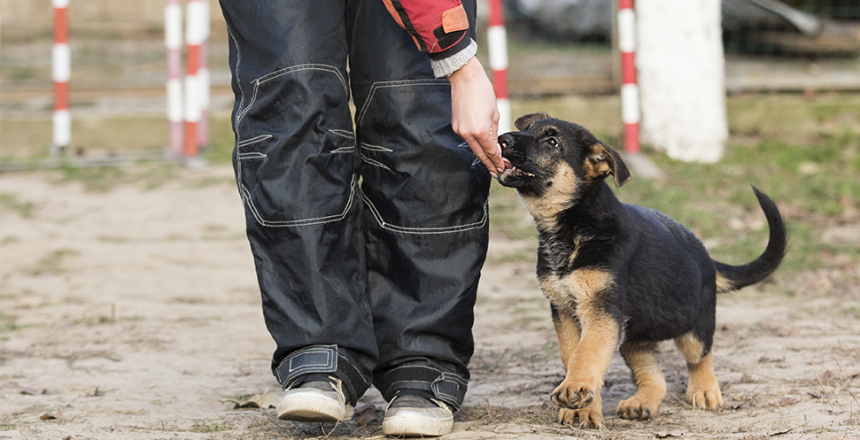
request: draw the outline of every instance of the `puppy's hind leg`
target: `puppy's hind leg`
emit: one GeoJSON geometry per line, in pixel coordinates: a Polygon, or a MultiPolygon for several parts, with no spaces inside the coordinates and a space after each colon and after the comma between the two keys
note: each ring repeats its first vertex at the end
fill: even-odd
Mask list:
{"type": "Polygon", "coordinates": [[[700,409],[713,410],[723,406],[723,401],[718,382],[715,376],[712,352],[708,349],[706,354],[702,343],[690,332],[675,339],[675,343],[686,358],[689,377],[689,382],[686,394],[687,401],[692,405],[700,409]]]}
{"type": "Polygon", "coordinates": [[[655,357],[657,344],[653,342],[625,342],[620,348],[620,352],[633,373],[637,384],[637,390],[634,396],[620,402],[617,408],[618,415],[623,418],[633,420],[648,420],[656,415],[666,394],[666,383],[655,357]]]}

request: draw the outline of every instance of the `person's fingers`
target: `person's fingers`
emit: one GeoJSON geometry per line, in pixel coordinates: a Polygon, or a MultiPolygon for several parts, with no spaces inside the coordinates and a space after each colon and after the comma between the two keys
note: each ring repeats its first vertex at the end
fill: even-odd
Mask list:
{"type": "Polygon", "coordinates": [[[490,159],[481,145],[476,138],[468,138],[470,139],[465,139],[473,153],[482,163],[486,167],[490,173],[492,177],[497,178],[499,171],[494,162],[490,159]]]}
{"type": "Polygon", "coordinates": [[[492,167],[487,167],[490,169],[494,169],[500,173],[504,171],[504,166],[501,154],[501,149],[497,142],[497,138],[490,132],[476,139],[484,153],[492,164],[492,167]]]}

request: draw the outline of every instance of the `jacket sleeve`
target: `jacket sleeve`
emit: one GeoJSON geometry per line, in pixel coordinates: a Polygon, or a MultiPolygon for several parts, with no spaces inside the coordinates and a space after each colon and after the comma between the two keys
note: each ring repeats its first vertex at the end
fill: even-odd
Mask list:
{"type": "Polygon", "coordinates": [[[382,0],[396,22],[410,34],[419,50],[428,54],[437,77],[449,75],[464,65],[477,51],[475,40],[475,26],[476,4],[475,0],[382,0]]]}

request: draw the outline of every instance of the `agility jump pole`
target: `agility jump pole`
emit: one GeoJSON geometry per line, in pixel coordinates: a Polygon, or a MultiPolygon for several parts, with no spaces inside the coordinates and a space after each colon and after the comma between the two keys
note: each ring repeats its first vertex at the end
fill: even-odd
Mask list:
{"type": "Polygon", "coordinates": [[[199,151],[198,134],[198,127],[201,117],[201,101],[202,87],[199,72],[201,47],[205,39],[205,22],[209,18],[204,16],[206,9],[203,0],[187,0],[186,7],[186,72],[184,88],[185,95],[184,110],[184,156],[189,157],[196,157],[199,151]]]}
{"type": "Polygon", "coordinates": [[[65,153],[71,139],[71,118],[69,108],[69,92],[68,87],[70,76],[70,51],[68,41],[68,12],[69,0],[52,0],[54,16],[54,40],[52,50],[52,76],[54,87],[53,136],[51,151],[52,155],[60,155],[65,153]]]}
{"type": "Polygon", "coordinates": [[[210,100],[210,72],[208,68],[208,59],[209,39],[211,31],[210,9],[210,4],[209,0],[201,0],[203,6],[200,18],[203,29],[203,40],[200,46],[199,59],[198,80],[200,87],[200,117],[197,127],[198,130],[197,135],[198,147],[205,147],[210,143],[209,134],[208,119],[210,100]]]}
{"type": "Polygon", "coordinates": [[[172,158],[177,158],[183,156],[183,107],[182,72],[182,45],[183,41],[182,30],[182,7],[179,0],[167,0],[165,6],[165,42],[168,76],[166,85],[167,101],[167,117],[169,125],[169,145],[167,155],[172,158]]]}
{"type": "Polygon", "coordinates": [[[488,37],[489,61],[500,119],[497,132],[501,134],[511,131],[511,106],[508,91],[507,77],[508,67],[507,41],[502,0],[489,0],[488,37]]]}
{"type": "Polygon", "coordinates": [[[636,74],[635,58],[636,46],[635,29],[636,19],[634,8],[634,0],[618,0],[618,11],[617,15],[618,31],[618,42],[621,55],[622,87],[621,85],[622,119],[624,126],[624,148],[627,153],[634,154],[640,152],[639,128],[640,117],[639,96],[636,74]]]}

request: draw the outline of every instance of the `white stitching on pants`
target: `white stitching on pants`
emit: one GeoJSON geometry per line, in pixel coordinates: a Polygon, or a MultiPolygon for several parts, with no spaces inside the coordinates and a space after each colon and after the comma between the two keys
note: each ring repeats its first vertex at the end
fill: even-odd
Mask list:
{"type": "Polygon", "coordinates": [[[363,154],[360,154],[361,159],[365,162],[373,166],[374,166],[385,169],[385,170],[392,171],[390,168],[378,161],[369,158],[363,154]]]}
{"type": "Polygon", "coordinates": [[[488,218],[488,199],[484,202],[483,209],[483,215],[480,221],[469,224],[445,227],[429,227],[425,228],[405,227],[390,224],[385,222],[376,208],[363,191],[359,187],[359,192],[361,197],[370,210],[381,228],[395,232],[422,235],[442,234],[465,231],[469,230],[478,229],[486,225],[488,218]]]}
{"type": "Polygon", "coordinates": [[[369,144],[364,142],[361,142],[361,148],[370,151],[374,151],[390,153],[394,151],[393,150],[385,147],[369,144]]]}
{"type": "Polygon", "coordinates": [[[391,88],[416,86],[448,84],[448,81],[444,79],[426,79],[424,80],[404,80],[396,81],[374,82],[371,87],[371,90],[360,113],[357,124],[360,126],[377,90],[384,88],[391,88]]]}
{"type": "Polygon", "coordinates": [[[328,72],[336,74],[342,85],[346,94],[348,94],[348,88],[342,74],[336,67],[322,64],[302,64],[281,69],[270,73],[253,81],[254,87],[252,98],[245,109],[237,112],[236,123],[237,128],[240,122],[256,101],[257,94],[259,90],[259,86],[268,81],[287,74],[308,70],[316,70],[328,72]]]}
{"type": "Polygon", "coordinates": [[[261,135],[253,138],[242,141],[237,143],[237,147],[242,147],[263,141],[269,139],[273,137],[273,135],[261,135]]]}
{"type": "Polygon", "coordinates": [[[350,139],[354,139],[354,137],[353,133],[347,130],[337,129],[329,129],[328,131],[336,135],[344,137],[350,139]]]}
{"type": "MultiPolygon", "coordinates": [[[[295,220],[272,221],[263,219],[252,201],[250,192],[241,180],[239,184],[242,196],[251,212],[260,225],[272,227],[282,227],[305,226],[337,221],[344,219],[349,211],[353,202],[356,186],[356,176],[354,173],[350,185],[350,195],[342,213],[318,218],[295,220]]],[[[238,175],[241,176],[241,161],[237,161],[239,171],[238,175]]]]}

